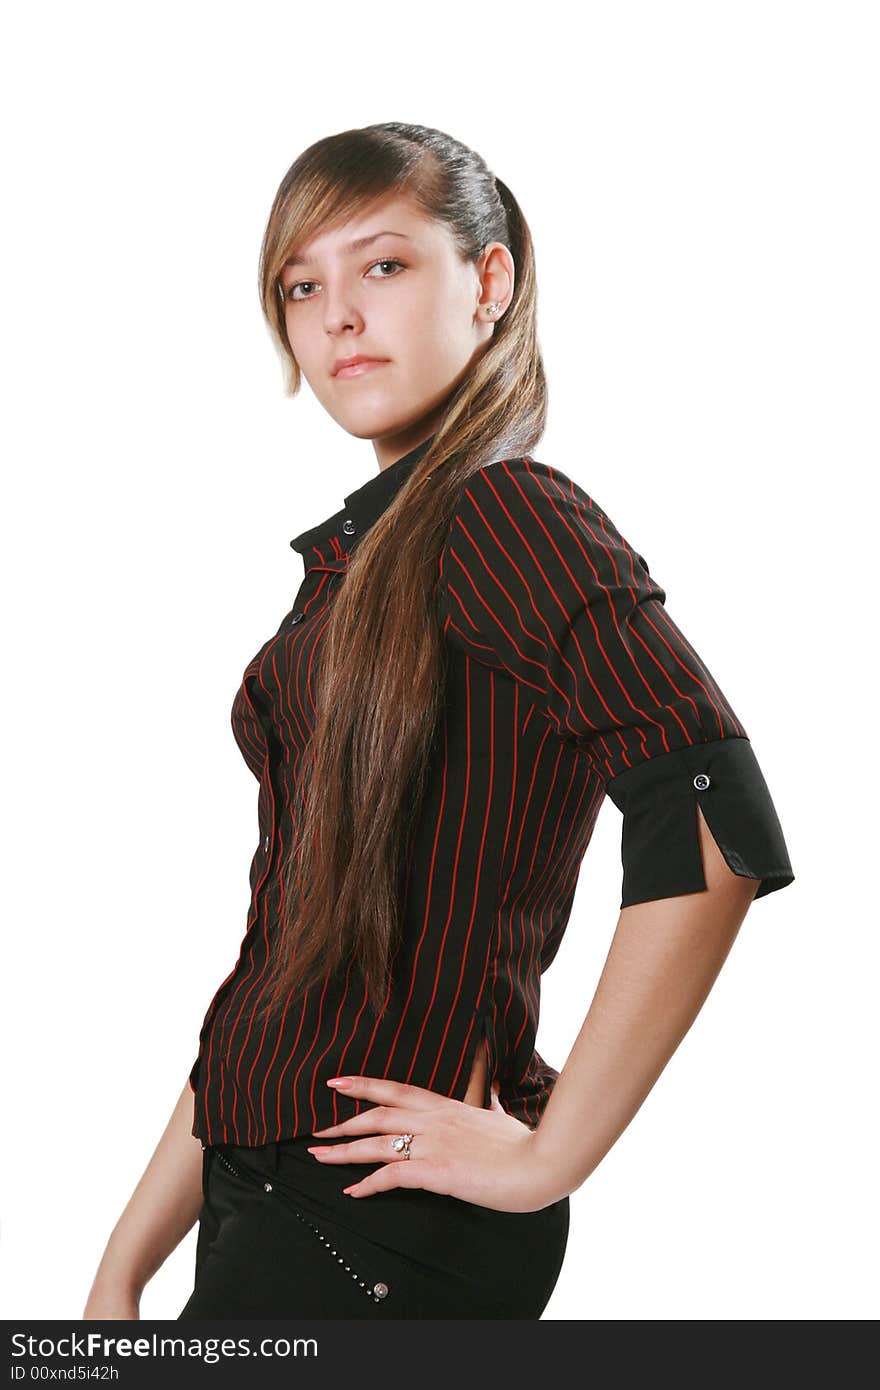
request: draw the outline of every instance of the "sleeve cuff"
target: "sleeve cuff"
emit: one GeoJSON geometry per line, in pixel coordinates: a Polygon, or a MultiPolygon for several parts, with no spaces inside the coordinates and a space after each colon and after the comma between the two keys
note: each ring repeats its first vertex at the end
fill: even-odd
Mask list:
{"type": "Polygon", "coordinates": [[[621,906],[706,890],[698,832],[697,803],[730,869],[740,876],[761,880],[755,898],[793,883],[794,876],[779,819],[749,738],[732,736],[691,745],[655,756],[609,780],[606,791],[623,815],[622,848],[623,881],[621,906]]]}
{"type": "Polygon", "coordinates": [[[197,1090],[200,1064],[200,1055],[196,1059],[189,1074],[189,1082],[194,1094],[197,1090]]]}

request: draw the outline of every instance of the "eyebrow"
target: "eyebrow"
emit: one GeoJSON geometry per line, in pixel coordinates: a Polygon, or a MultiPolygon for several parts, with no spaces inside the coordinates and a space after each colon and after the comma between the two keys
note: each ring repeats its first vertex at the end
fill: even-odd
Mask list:
{"type": "MultiPolygon", "coordinates": [[[[351,254],[361,250],[374,241],[383,236],[392,236],[412,240],[404,234],[392,231],[384,230],[354,240],[342,249],[344,254],[351,254]]],[[[284,267],[293,267],[309,263],[295,258],[302,254],[294,251],[293,258],[284,261],[284,267]]]]}

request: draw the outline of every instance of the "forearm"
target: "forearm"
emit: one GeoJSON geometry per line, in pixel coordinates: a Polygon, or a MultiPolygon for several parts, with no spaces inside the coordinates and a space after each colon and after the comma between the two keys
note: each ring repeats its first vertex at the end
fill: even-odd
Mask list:
{"type": "Polygon", "coordinates": [[[731,873],[700,812],[700,831],[707,891],[630,906],[622,912],[592,1004],[534,1134],[533,1155],[548,1202],[575,1191],[593,1171],[634,1116],[700,1010],[726,958],[759,884],[731,873]]]}
{"type": "Polygon", "coordinates": [[[149,1280],[198,1219],[202,1204],[202,1152],[200,1140],[191,1133],[193,1121],[193,1091],[187,1080],[159,1143],[110,1237],[95,1277],[93,1289],[104,1286],[123,1287],[138,1297],[149,1280]]]}

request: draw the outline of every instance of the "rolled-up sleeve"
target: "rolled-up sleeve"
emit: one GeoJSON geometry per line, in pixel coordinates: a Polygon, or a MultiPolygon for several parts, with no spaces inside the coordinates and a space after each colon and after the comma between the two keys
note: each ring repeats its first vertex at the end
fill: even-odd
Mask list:
{"type": "Polygon", "coordinates": [[[618,531],[606,512],[567,475],[532,458],[490,463],[468,479],[457,504],[441,559],[437,609],[448,642],[519,681],[559,737],[572,742],[588,756],[623,817],[621,906],[706,890],[699,840],[698,806],[732,872],[759,881],[758,898],[795,880],[779,819],[747,732],[706,665],[665,609],[666,593],[650,573],[647,563],[618,531]]]}

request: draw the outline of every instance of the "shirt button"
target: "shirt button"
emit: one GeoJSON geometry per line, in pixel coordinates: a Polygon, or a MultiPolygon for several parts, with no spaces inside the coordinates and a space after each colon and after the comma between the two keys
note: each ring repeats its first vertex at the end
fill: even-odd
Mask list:
{"type": "Polygon", "coordinates": [[[355,534],[356,528],[354,521],[347,517],[343,524],[342,529],[345,534],[350,535],[355,534]]]}
{"type": "Polygon", "coordinates": [[[382,1282],[377,1282],[373,1287],[373,1293],[378,1298],[383,1298],[388,1295],[389,1289],[386,1283],[382,1282]]]}
{"type": "Polygon", "coordinates": [[[270,841],[269,835],[266,835],[264,841],[263,849],[264,847],[264,852],[268,852],[270,841]]]}
{"type": "Polygon", "coordinates": [[[305,615],[303,611],[298,611],[292,615],[291,620],[291,625],[294,625],[302,621],[305,615]]]}
{"type": "Polygon", "coordinates": [[[694,787],[698,790],[706,790],[710,785],[710,779],[708,775],[704,774],[698,774],[693,780],[694,787]]]}

